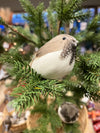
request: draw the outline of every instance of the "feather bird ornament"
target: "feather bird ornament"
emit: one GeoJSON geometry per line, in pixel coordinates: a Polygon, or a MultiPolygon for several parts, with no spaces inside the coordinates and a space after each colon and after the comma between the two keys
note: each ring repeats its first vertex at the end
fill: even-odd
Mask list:
{"type": "Polygon", "coordinates": [[[33,68],[37,73],[42,75],[43,78],[50,79],[55,79],[60,80],[62,79],[71,72],[74,66],[75,60],[75,56],[77,43],[78,41],[73,37],[69,35],[65,34],[62,34],[58,35],[49,41],[38,50],[35,54],[34,58],[31,62],[30,64],[31,68],[33,68]]]}
{"type": "Polygon", "coordinates": [[[75,107],[77,106],[69,102],[66,102],[64,103],[60,106],[59,106],[58,110],[58,114],[61,120],[65,123],[73,123],[77,120],[79,115],[79,111],[77,107],[75,107]]]}

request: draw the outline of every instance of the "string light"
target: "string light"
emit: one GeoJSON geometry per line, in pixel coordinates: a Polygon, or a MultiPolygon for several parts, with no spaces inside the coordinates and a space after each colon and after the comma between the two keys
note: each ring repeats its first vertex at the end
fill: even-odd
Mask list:
{"type": "Polygon", "coordinates": [[[23,49],[21,48],[18,50],[21,52],[23,52],[23,49]]]}
{"type": "Polygon", "coordinates": [[[6,51],[8,51],[7,47],[5,50],[6,51]]]}
{"type": "Polygon", "coordinates": [[[17,43],[13,43],[15,47],[17,44],[17,43]]]}

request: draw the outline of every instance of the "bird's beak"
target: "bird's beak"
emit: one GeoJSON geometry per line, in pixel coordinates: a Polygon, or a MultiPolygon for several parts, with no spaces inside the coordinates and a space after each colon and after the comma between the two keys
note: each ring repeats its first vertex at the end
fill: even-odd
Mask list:
{"type": "Polygon", "coordinates": [[[75,44],[76,48],[79,41],[77,39],[75,44]]]}
{"type": "Polygon", "coordinates": [[[76,39],[76,43],[79,43],[78,39],[77,41],[76,39]]]}

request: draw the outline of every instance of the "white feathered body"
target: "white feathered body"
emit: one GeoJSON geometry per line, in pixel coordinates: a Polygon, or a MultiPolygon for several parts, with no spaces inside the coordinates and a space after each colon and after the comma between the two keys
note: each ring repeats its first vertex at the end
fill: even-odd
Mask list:
{"type": "Polygon", "coordinates": [[[65,77],[65,76],[71,72],[74,66],[75,61],[72,62],[72,64],[69,63],[71,59],[71,56],[70,55],[65,57],[66,58],[62,58],[61,55],[62,50],[58,51],[50,53],[49,53],[45,55],[35,59],[34,60],[31,65],[31,66],[37,73],[42,75],[44,78],[51,79],[61,79],[65,77]]]}

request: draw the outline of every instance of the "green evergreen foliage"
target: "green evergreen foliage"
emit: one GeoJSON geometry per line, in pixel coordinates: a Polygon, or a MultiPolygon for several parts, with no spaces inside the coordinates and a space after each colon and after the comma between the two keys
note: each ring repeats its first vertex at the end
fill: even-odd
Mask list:
{"type": "Polygon", "coordinates": [[[28,15],[27,17],[24,16],[27,21],[28,19],[29,24],[31,28],[32,31],[33,29],[33,33],[34,32],[38,39],[38,45],[36,46],[40,47],[49,39],[44,37],[46,36],[43,35],[44,32],[50,36],[49,32],[46,26],[45,25],[43,18],[44,5],[45,4],[41,3],[35,8],[29,0],[20,0],[20,2],[25,11],[29,14],[28,15]]]}
{"type": "MultiPolygon", "coordinates": [[[[37,112],[42,114],[42,117],[38,121],[40,126],[30,131],[26,130],[25,133],[55,133],[58,127],[62,127],[68,133],[79,133],[78,128],[79,125],[77,123],[71,124],[63,124],[59,118],[57,111],[58,106],[62,104],[63,102],[68,101],[80,106],[81,103],[82,105],[81,98],[85,95],[97,101],[100,97],[99,90],[100,92],[99,80],[100,82],[100,53],[85,54],[85,56],[81,56],[77,53],[76,63],[73,71],[62,81],[45,79],[43,78],[31,69],[29,64],[31,59],[31,55],[27,59],[27,55],[23,55],[19,52],[19,48],[22,47],[25,42],[30,43],[36,47],[40,47],[53,37],[60,33],[60,27],[64,25],[73,19],[78,19],[85,16],[82,12],[78,13],[80,9],[80,4],[81,0],[72,0],[65,2],[65,0],[52,0],[47,10],[48,14],[48,19],[49,27],[47,27],[44,21],[42,12],[45,10],[44,5],[40,3],[37,7],[34,7],[29,0],[19,0],[24,9],[28,14],[26,18],[28,21],[30,26],[34,32],[32,35],[28,30],[25,30],[19,27],[14,27],[10,26],[0,19],[0,23],[6,26],[7,29],[10,29],[10,32],[4,38],[7,42],[11,42],[12,44],[16,43],[17,44],[12,46],[15,48],[9,50],[9,51],[2,54],[0,58],[0,62],[8,64],[12,67],[9,71],[10,75],[15,78],[14,79],[17,83],[17,87],[15,87],[12,95],[16,98],[12,102],[13,105],[18,112],[24,111],[34,105],[34,109],[32,111],[33,114],[37,112]],[[51,104],[47,104],[48,98],[49,95],[53,99],[51,104]],[[51,130],[48,132],[48,128],[49,122],[51,125],[51,130]],[[72,92],[72,96],[65,95],[70,91],[72,92]],[[71,79],[74,77],[74,80],[71,79]]],[[[89,27],[88,30],[95,28],[94,20],[89,27]]]]}
{"type": "Polygon", "coordinates": [[[86,54],[85,56],[81,56],[80,61],[82,62],[79,62],[79,67],[78,72],[79,72],[78,76],[80,81],[81,81],[82,86],[87,90],[87,95],[89,90],[90,95],[89,93],[90,98],[92,96],[93,99],[97,100],[99,98],[99,94],[96,93],[99,92],[100,88],[99,84],[100,80],[100,53],[98,52],[99,53],[86,54]],[[82,74],[82,78],[81,76],[82,74]]]}
{"type": "Polygon", "coordinates": [[[60,33],[60,29],[61,27],[66,25],[66,24],[68,25],[70,21],[78,19],[81,19],[87,16],[89,14],[84,14],[82,11],[80,7],[81,7],[81,4],[82,0],[55,0],[57,1],[52,0],[51,3],[51,9],[57,13],[57,26],[58,24],[57,28],[57,32],[58,34],[60,33]]]}
{"type": "Polygon", "coordinates": [[[3,40],[4,40],[10,43],[17,43],[18,45],[22,45],[22,43],[29,42],[30,42],[36,45],[35,42],[35,40],[34,42],[32,36],[28,30],[24,30],[24,29],[20,27],[16,27],[8,25],[6,22],[5,23],[1,17],[0,19],[0,24],[5,25],[5,26],[9,32],[8,33],[8,34],[4,36],[3,40]]]}
{"type": "Polygon", "coordinates": [[[82,31],[78,34],[75,36],[79,41],[80,43],[85,42],[83,43],[90,42],[91,42],[94,50],[96,51],[97,50],[100,48],[100,29],[99,31],[100,25],[99,23],[100,19],[100,15],[96,15],[98,16],[95,16],[93,20],[89,23],[88,24],[86,30],[82,31]]]}
{"type": "MultiPolygon", "coordinates": [[[[46,9],[48,16],[47,14],[48,20],[48,22],[49,28],[46,24],[43,19],[43,13],[45,9],[44,5],[45,4],[41,3],[36,7],[35,8],[29,0],[20,0],[20,2],[23,8],[28,14],[28,16],[24,16],[24,17],[28,22],[30,26],[30,29],[35,33],[31,34],[28,30],[24,30],[23,28],[19,27],[12,27],[5,22],[0,18],[0,23],[6,26],[7,29],[10,30],[9,34],[2,39],[4,40],[11,43],[15,42],[18,44],[15,46],[20,46],[24,43],[27,42],[27,43],[31,42],[34,45],[38,47],[40,47],[46,43],[48,41],[55,36],[60,33],[60,29],[63,25],[65,28],[66,22],[68,25],[71,20],[76,19],[82,18],[86,16],[86,14],[82,13],[81,9],[79,5],[81,5],[81,1],[83,0],[71,0],[66,2],[66,0],[51,0],[50,3],[49,7],[46,9]],[[80,11],[80,12],[77,11],[81,10],[80,11]]],[[[64,32],[66,32],[65,30],[64,32]]]]}
{"type": "MultiPolygon", "coordinates": [[[[64,22],[62,21],[66,22],[67,20],[67,22],[71,20],[72,19],[73,19],[77,18],[78,20],[77,16],[76,15],[77,11],[79,11],[82,0],[73,0],[75,1],[72,0],[68,1],[62,0],[58,0],[56,6],[55,11],[57,12],[58,16],[58,20],[64,22]]],[[[81,16],[82,18],[82,15],[81,16]]]]}
{"type": "Polygon", "coordinates": [[[0,54],[4,52],[4,48],[2,47],[3,41],[3,37],[4,36],[0,35],[0,54]]]}
{"type": "MultiPolygon", "coordinates": [[[[88,96],[91,98],[96,100],[100,98],[100,97],[99,93],[100,89],[98,82],[100,79],[100,58],[96,57],[100,57],[100,53],[94,53],[85,56],[81,56],[79,57],[74,70],[73,71],[65,80],[61,81],[44,79],[39,75],[38,75],[31,69],[29,65],[20,60],[20,62],[15,59],[13,61],[14,65],[13,72],[16,76],[16,80],[20,82],[17,83],[19,83],[17,88],[14,88],[13,96],[16,97],[13,101],[13,105],[16,109],[18,111],[22,111],[34,105],[34,109],[31,113],[39,112],[43,114],[44,114],[40,120],[39,121],[39,122],[41,126],[33,131],[40,132],[44,131],[47,132],[47,123],[51,122],[52,126],[55,126],[51,128],[55,133],[56,127],[60,127],[59,126],[60,121],[58,121],[58,126],[55,125],[55,121],[56,119],[58,120],[59,118],[55,109],[55,106],[59,107],[58,106],[65,101],[73,102],[74,103],[78,105],[82,104],[80,100],[83,96],[84,95],[88,96]],[[54,97],[54,101],[49,105],[47,105],[47,100],[48,96],[54,97]],[[72,75],[76,75],[77,79],[76,81],[71,80],[72,75]],[[69,90],[73,93],[73,96],[68,96],[66,95],[69,90]],[[45,99],[41,99],[41,94],[44,98],[45,99]],[[51,119],[49,118],[53,118],[53,120],[51,119]]],[[[76,126],[72,124],[70,125],[65,125],[67,124],[63,125],[65,127],[65,131],[69,131],[71,130],[75,133],[75,128],[76,126]],[[71,125],[74,128],[70,128],[71,125]]],[[[7,62],[7,60],[4,61],[7,62]]]]}

